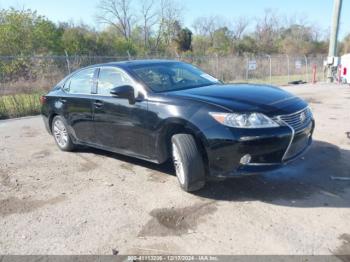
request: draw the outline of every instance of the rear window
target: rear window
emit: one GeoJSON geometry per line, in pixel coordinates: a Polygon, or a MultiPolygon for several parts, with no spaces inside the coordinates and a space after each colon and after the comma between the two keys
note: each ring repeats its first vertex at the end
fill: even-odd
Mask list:
{"type": "Polygon", "coordinates": [[[74,94],[91,94],[91,90],[93,83],[95,68],[90,68],[81,71],[75,74],[65,83],[64,88],[65,91],[74,94]]]}

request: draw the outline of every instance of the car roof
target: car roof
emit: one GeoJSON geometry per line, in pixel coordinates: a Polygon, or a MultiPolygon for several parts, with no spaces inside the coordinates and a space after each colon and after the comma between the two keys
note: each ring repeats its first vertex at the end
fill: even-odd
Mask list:
{"type": "Polygon", "coordinates": [[[160,63],[164,64],[171,63],[183,63],[183,62],[175,60],[159,59],[146,59],[142,60],[137,60],[119,61],[111,62],[107,63],[95,64],[80,68],[74,71],[63,79],[61,82],[66,80],[71,77],[75,74],[83,70],[88,69],[102,67],[108,67],[106,66],[113,67],[118,67],[123,69],[127,69],[132,66],[145,65],[160,64],[160,63]]]}
{"type": "Polygon", "coordinates": [[[105,66],[115,66],[123,68],[126,68],[134,66],[144,65],[161,64],[159,63],[165,64],[169,63],[180,62],[176,60],[156,59],[146,59],[144,60],[137,60],[121,61],[105,63],[96,65],[92,65],[91,67],[105,66]]]}

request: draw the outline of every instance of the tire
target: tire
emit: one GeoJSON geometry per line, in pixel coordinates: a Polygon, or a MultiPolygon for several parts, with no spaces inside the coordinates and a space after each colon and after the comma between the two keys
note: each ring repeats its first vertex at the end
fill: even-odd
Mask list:
{"type": "Polygon", "coordinates": [[[63,117],[59,116],[55,116],[53,120],[52,119],[51,131],[52,129],[52,134],[57,145],[62,151],[68,151],[66,152],[72,151],[75,147],[74,143],[72,141],[68,132],[67,125],[67,124],[63,117]]]}
{"type": "Polygon", "coordinates": [[[197,145],[193,136],[188,134],[176,134],[171,138],[172,144],[172,155],[177,178],[182,189],[187,192],[193,192],[198,190],[204,187],[206,180],[205,172],[205,168],[202,155],[198,149],[197,145]]]}

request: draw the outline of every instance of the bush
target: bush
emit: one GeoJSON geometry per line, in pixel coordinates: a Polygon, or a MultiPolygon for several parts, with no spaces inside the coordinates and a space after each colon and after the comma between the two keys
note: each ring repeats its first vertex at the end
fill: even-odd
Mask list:
{"type": "Polygon", "coordinates": [[[40,114],[41,105],[39,101],[41,94],[35,93],[37,94],[23,94],[3,96],[0,96],[0,119],[5,119],[10,118],[27,116],[40,114]]]}

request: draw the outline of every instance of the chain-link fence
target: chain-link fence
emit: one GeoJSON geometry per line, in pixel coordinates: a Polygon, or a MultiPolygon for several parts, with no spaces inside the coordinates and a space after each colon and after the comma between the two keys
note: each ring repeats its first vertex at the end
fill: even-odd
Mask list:
{"type": "Polygon", "coordinates": [[[316,81],[324,81],[323,61],[327,57],[324,55],[307,56],[299,55],[271,55],[249,56],[220,56],[216,55],[208,56],[190,56],[166,57],[158,55],[154,55],[145,57],[132,57],[129,55],[124,57],[59,56],[37,56],[25,57],[21,56],[11,57],[0,57],[0,95],[38,92],[49,89],[66,75],[82,67],[94,64],[116,61],[139,59],[157,59],[155,58],[181,60],[198,66],[210,74],[227,83],[240,82],[251,82],[284,85],[294,81],[309,82],[315,78],[316,81]]]}

